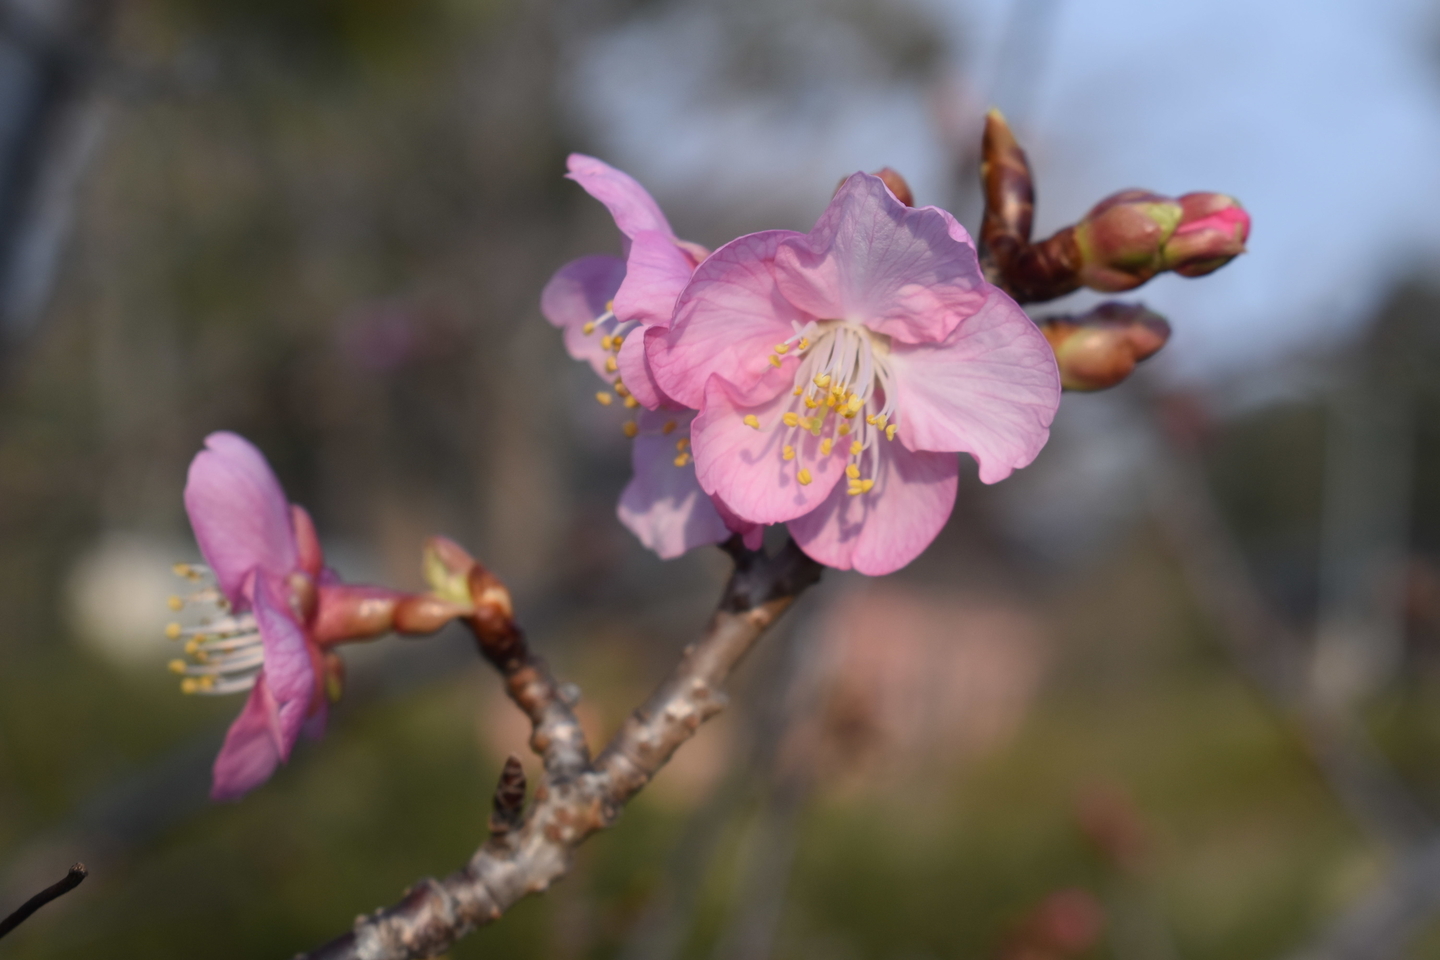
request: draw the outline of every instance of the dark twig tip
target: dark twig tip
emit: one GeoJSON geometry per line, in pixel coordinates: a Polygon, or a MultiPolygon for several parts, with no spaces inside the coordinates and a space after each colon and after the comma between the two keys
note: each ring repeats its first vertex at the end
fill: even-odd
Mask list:
{"type": "Polygon", "coordinates": [[[64,878],[29,899],[10,915],[0,922],[0,937],[4,937],[43,906],[78,887],[88,875],[88,871],[84,864],[77,862],[71,866],[64,878]]]}

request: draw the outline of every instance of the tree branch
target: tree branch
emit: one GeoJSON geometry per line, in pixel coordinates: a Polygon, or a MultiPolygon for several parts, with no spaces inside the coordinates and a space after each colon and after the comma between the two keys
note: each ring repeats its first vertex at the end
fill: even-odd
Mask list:
{"type": "MultiPolygon", "coordinates": [[[[545,772],[530,808],[517,825],[492,834],[465,866],[442,880],[424,878],[396,905],[356,919],[354,930],[298,960],[407,960],[440,955],[457,939],[500,916],[525,895],[542,892],[569,870],[575,848],[593,833],[614,823],[630,798],[639,792],[704,721],[724,708],[727,698],[722,688],[732,669],[805,588],[818,581],[822,568],[790,542],[773,557],[744,549],[736,538],[725,545],[736,566],[708,628],[641,708],[636,709],[593,763],[582,730],[570,707],[575,697],[551,675],[544,661],[530,651],[514,620],[508,591],[492,574],[454,548],[447,558],[452,566],[469,561],[468,578],[477,611],[467,620],[483,656],[500,672],[509,696],[532,721],[531,747],[542,758],[545,772]]],[[[513,804],[515,779],[511,770],[496,793],[513,804]]]]}
{"type": "Polygon", "coordinates": [[[7,935],[43,906],[78,887],[89,873],[82,862],[72,865],[64,878],[33,896],[7,917],[0,921],[0,937],[7,935]]]}

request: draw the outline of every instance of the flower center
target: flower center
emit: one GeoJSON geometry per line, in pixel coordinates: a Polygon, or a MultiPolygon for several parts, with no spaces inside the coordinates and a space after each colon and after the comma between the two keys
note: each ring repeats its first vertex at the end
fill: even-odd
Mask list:
{"type": "Polygon", "coordinates": [[[175,564],[175,573],[187,581],[193,591],[185,596],[171,596],[168,606],[177,612],[190,608],[193,622],[187,627],[176,621],[167,627],[166,636],[173,640],[184,640],[183,650],[188,659],[171,659],[168,669],[182,676],[181,691],[187,694],[226,694],[247,691],[253,686],[263,663],[263,646],[256,621],[252,613],[233,614],[229,603],[217,588],[210,568],[197,564],[175,564]]]}
{"type": "Polygon", "coordinates": [[[780,429],[787,434],[781,449],[782,460],[796,462],[796,481],[805,486],[813,481],[812,473],[806,466],[802,430],[820,441],[814,452],[823,458],[840,451],[849,461],[845,470],[851,497],[866,493],[874,486],[880,438],[893,440],[896,431],[893,380],[888,361],[890,339],[857,323],[834,320],[794,324],[794,335],[773,347],[770,362],[778,368],[792,351],[798,358],[790,402],[777,421],[763,426],[755,415],[746,415],[743,422],[755,429],[780,429]]]}
{"type": "MultiPolygon", "coordinates": [[[[638,321],[619,321],[613,311],[613,300],[607,302],[605,312],[583,325],[582,332],[587,336],[598,336],[602,348],[607,355],[603,364],[607,375],[615,375],[618,370],[618,354],[626,336],[641,325],[638,321]]],[[[628,409],[636,409],[640,404],[627,390],[620,378],[616,376],[612,383],[615,393],[621,397],[624,406],[628,409]]],[[[614,397],[609,391],[601,391],[596,394],[597,402],[607,406],[614,402],[614,397]]]]}

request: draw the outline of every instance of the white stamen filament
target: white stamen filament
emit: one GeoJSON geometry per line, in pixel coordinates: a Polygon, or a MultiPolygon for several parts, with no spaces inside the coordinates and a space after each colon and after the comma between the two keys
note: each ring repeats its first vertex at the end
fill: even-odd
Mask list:
{"type": "Polygon", "coordinates": [[[896,415],[892,373],[886,360],[889,353],[889,338],[854,323],[842,321],[812,321],[802,326],[792,322],[793,336],[774,346],[771,364],[780,365],[781,358],[798,357],[789,403],[776,422],[763,426],[753,414],[744,418],[747,425],[757,429],[777,429],[791,432],[782,448],[782,459],[795,462],[795,477],[803,485],[813,481],[813,473],[802,463],[800,430],[820,439],[819,452],[823,458],[842,448],[849,461],[846,471],[850,495],[863,494],[873,487],[879,458],[878,441],[894,437],[896,415]]]}
{"type": "Polygon", "coordinates": [[[264,650],[256,620],[251,613],[233,614],[228,602],[214,585],[212,572],[200,565],[176,564],[176,573],[193,583],[204,584],[186,597],[171,597],[170,607],[178,611],[188,606],[195,608],[199,620],[188,628],[172,622],[165,634],[173,640],[185,639],[184,652],[191,660],[177,659],[170,661],[170,670],[182,677],[181,690],[186,693],[218,695],[247,691],[252,688],[263,664],[264,650]]]}

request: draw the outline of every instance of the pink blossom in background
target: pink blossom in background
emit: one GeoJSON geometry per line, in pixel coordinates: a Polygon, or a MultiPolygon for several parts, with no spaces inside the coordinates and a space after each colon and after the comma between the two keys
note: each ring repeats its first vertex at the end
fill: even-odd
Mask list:
{"type": "Polygon", "coordinates": [[[658,390],[648,368],[642,335],[647,328],[663,329],[669,325],[676,299],[708,251],[698,245],[676,238],[659,206],[638,181],[592,157],[573,153],[568,160],[569,176],[609,209],[620,232],[625,259],[600,255],[584,257],[562,266],[547,284],[541,295],[541,313],[562,331],[571,357],[587,362],[616,391],[598,394],[603,403],[619,402],[638,415],[624,427],[635,442],[632,449],[634,476],[617,505],[619,519],[644,545],[667,560],[698,546],[721,542],[740,532],[752,548],[758,547],[762,530],[713,502],[697,483],[689,446],[690,425],[695,415],[658,390]]]}
{"type": "Polygon", "coordinates": [[[903,567],[933,541],[954,507],[960,451],[977,459],[981,481],[993,483],[1031,462],[1045,443],[1061,392],[1053,353],[1039,330],[1010,298],[983,279],[973,244],[964,229],[943,209],[905,207],[876,176],[857,174],[845,181],[810,234],[769,230],[732,240],[701,264],[680,297],[672,325],[645,334],[651,369],[662,391],[699,412],[691,431],[700,486],[749,522],[786,523],[800,547],[829,566],[880,575],[903,567]]]}
{"type": "MultiPolygon", "coordinates": [[[[340,661],[326,650],[333,644],[371,633],[356,633],[353,614],[371,600],[402,596],[393,590],[344,584],[326,567],[312,520],[303,508],[290,503],[263,454],[245,439],[231,432],[215,432],[206,437],[206,447],[191,463],[184,493],[185,506],[214,587],[200,589],[191,599],[210,606],[218,615],[187,631],[172,626],[173,636],[188,635],[186,650],[196,662],[173,661],[172,668],[185,676],[184,690],[195,693],[222,694],[248,691],[248,700],[229,730],[213,768],[212,799],[236,799],[263,783],[289,755],[302,730],[317,738],[325,731],[329,693],[338,695],[340,661]]],[[[204,570],[188,566],[184,572],[193,580],[205,579],[204,570]]]]}

